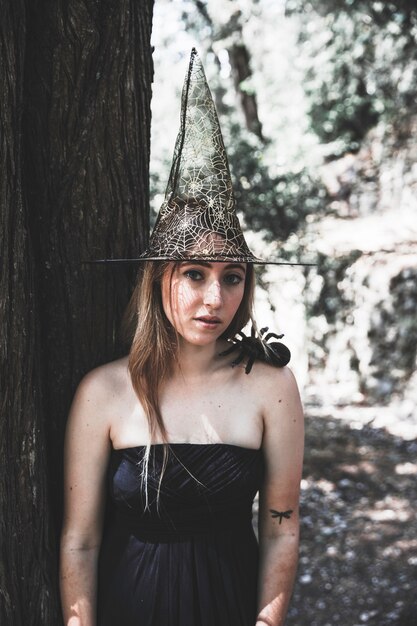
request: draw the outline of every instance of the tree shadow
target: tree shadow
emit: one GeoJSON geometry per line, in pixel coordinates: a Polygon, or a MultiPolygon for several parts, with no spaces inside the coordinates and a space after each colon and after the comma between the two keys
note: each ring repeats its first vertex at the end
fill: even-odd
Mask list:
{"type": "Polygon", "coordinates": [[[415,510],[417,495],[417,440],[407,441],[392,435],[385,430],[367,425],[359,429],[346,422],[328,416],[319,418],[306,416],[306,445],[301,497],[301,532],[300,561],[294,593],[286,624],[288,626],[357,626],[364,624],[383,626],[410,626],[415,623],[417,612],[417,520],[415,510]]]}

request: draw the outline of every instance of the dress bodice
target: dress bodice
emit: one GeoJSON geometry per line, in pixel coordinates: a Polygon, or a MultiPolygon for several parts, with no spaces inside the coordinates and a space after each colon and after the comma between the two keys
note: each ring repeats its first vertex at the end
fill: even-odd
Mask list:
{"type": "Polygon", "coordinates": [[[261,483],[263,472],[263,456],[261,451],[228,444],[203,444],[171,443],[162,480],[161,473],[164,463],[164,446],[157,444],[150,447],[147,482],[142,477],[145,446],[139,446],[112,451],[108,475],[108,502],[98,565],[97,626],[104,626],[217,626],[253,626],[256,620],[258,573],[258,546],[251,522],[252,501],[261,483]],[[148,501],[146,497],[145,483],[148,489],[148,501]]]}
{"type": "Polygon", "coordinates": [[[109,475],[109,493],[114,516],[120,525],[128,527],[130,531],[158,538],[202,533],[223,530],[235,530],[251,523],[253,499],[260,486],[263,472],[262,450],[221,443],[205,444],[178,443],[169,445],[165,468],[161,477],[164,461],[164,446],[158,443],[150,447],[146,493],[144,475],[145,446],[125,448],[112,451],[109,475]]]}

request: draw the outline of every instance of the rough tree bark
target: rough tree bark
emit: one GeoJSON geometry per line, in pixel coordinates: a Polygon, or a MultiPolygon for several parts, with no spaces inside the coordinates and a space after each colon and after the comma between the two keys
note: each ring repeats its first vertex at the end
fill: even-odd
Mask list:
{"type": "Polygon", "coordinates": [[[133,0],[35,0],[31,5],[29,21],[27,68],[28,107],[25,130],[28,157],[26,170],[32,218],[31,222],[40,287],[40,321],[43,349],[42,376],[47,387],[48,443],[55,516],[60,516],[61,454],[66,416],[74,390],[82,375],[93,366],[115,358],[125,351],[118,337],[118,326],[134,280],[133,272],[125,268],[81,265],[82,259],[133,256],[145,246],[149,228],[149,201],[150,105],[153,70],[150,42],[153,0],[138,3],[133,0]]]}
{"type": "Polygon", "coordinates": [[[22,177],[23,148],[22,139],[22,115],[24,99],[24,69],[26,20],[24,0],[7,0],[2,3],[2,17],[0,21],[0,92],[1,96],[0,119],[0,325],[1,329],[0,354],[0,595],[0,623],[6,626],[44,624],[54,624],[58,613],[56,586],[53,581],[54,567],[51,561],[51,545],[45,460],[44,427],[42,412],[40,365],[39,305],[36,295],[33,256],[27,220],[27,206],[22,177]]]}
{"type": "Polygon", "coordinates": [[[0,491],[1,514],[0,525],[0,623],[9,626],[55,626],[60,623],[57,590],[57,542],[61,521],[62,449],[66,418],[74,390],[83,374],[93,367],[127,352],[118,334],[120,320],[134,283],[135,269],[80,265],[83,259],[136,255],[146,244],[149,226],[149,199],[150,105],[153,68],[150,41],[154,0],[30,0],[3,0],[0,33],[2,111],[1,115],[0,234],[2,248],[0,314],[4,335],[1,342],[0,491]]]}

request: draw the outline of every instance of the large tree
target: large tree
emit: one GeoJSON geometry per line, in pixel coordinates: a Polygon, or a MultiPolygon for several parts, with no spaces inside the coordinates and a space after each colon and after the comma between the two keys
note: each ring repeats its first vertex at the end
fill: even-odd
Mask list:
{"type": "Polygon", "coordinates": [[[66,418],[74,390],[82,375],[89,369],[126,351],[118,332],[122,312],[128,300],[135,277],[133,270],[80,264],[85,259],[136,255],[145,245],[148,232],[150,125],[150,105],[153,68],[150,42],[153,0],[138,3],[133,0],[31,0],[3,0],[0,27],[1,134],[0,211],[1,265],[0,319],[2,331],[0,359],[1,390],[0,417],[0,623],[8,626],[57,625],[60,620],[57,578],[57,544],[61,515],[62,449],[66,418]]]}

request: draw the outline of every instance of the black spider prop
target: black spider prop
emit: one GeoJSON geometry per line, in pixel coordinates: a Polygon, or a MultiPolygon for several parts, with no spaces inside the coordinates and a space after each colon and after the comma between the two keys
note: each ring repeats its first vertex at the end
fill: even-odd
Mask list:
{"type": "Polygon", "coordinates": [[[246,358],[248,358],[244,373],[249,374],[256,359],[277,367],[283,367],[289,362],[291,355],[290,351],[285,345],[280,342],[276,341],[268,343],[271,338],[280,339],[285,335],[278,335],[272,332],[268,333],[268,327],[261,328],[257,337],[253,326],[249,337],[242,332],[238,332],[236,336],[229,341],[232,343],[231,347],[220,353],[219,356],[226,356],[236,351],[240,351],[238,355],[232,363],[232,367],[238,366],[246,358]]]}

